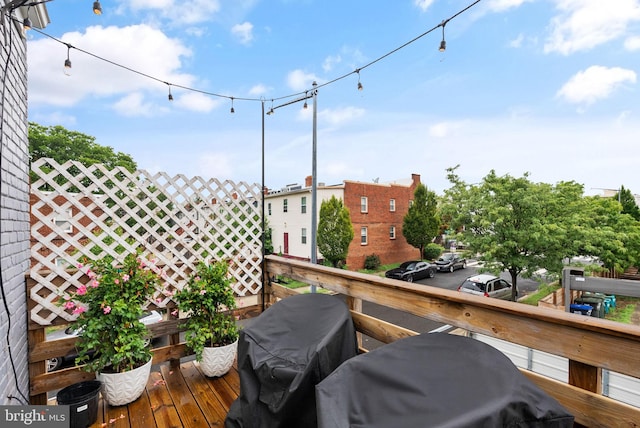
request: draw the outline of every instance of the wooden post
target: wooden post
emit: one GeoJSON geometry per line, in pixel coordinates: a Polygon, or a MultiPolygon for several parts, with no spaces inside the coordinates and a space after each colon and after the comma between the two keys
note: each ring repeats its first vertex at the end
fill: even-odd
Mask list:
{"type": "MultiPolygon", "coordinates": [[[[569,360],[569,384],[598,394],[602,394],[602,370],[601,368],[579,362],[573,360],[569,360]]],[[[573,427],[583,427],[583,425],[575,423],[573,427]]]]}
{"type": "MultiPolygon", "coordinates": [[[[40,328],[28,331],[28,341],[30,351],[34,347],[36,343],[40,343],[45,341],[45,327],[40,328]]],[[[32,379],[37,376],[46,373],[47,368],[47,364],[46,360],[29,363],[29,378],[32,379]]],[[[35,405],[47,405],[47,393],[43,393],[31,396],[30,397],[30,404],[35,405]]]]}
{"type": "MultiPolygon", "coordinates": [[[[356,298],[349,296],[347,296],[346,301],[347,304],[350,309],[356,312],[362,313],[362,299],[356,298]]],[[[356,334],[357,344],[359,349],[362,349],[362,333],[358,332],[356,334]]]]}

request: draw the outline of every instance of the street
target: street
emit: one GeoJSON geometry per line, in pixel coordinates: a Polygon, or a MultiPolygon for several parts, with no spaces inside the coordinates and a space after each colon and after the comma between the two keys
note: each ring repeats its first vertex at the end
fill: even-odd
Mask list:
{"type": "MultiPolygon", "coordinates": [[[[370,302],[363,301],[363,310],[364,313],[397,325],[422,333],[431,331],[443,327],[443,324],[397,310],[375,304],[370,302]]],[[[479,269],[475,266],[469,266],[465,269],[456,270],[452,273],[446,272],[437,272],[434,278],[423,279],[415,282],[415,284],[422,284],[450,290],[456,290],[459,285],[469,276],[475,275],[479,269]]],[[[538,289],[538,283],[530,279],[518,278],[517,288],[520,296],[530,293],[538,289]]],[[[375,349],[383,344],[376,340],[365,336],[363,339],[363,346],[368,349],[375,349]]],[[[501,277],[511,282],[509,273],[503,273],[501,277]]]]}

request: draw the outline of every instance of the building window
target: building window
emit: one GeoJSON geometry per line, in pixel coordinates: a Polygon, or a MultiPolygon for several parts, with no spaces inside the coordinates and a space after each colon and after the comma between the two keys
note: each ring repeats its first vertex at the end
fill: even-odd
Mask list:
{"type": "Polygon", "coordinates": [[[272,215],[272,211],[271,204],[269,201],[268,206],[268,215],[272,215]]]}
{"type": "Polygon", "coordinates": [[[306,244],[307,242],[307,230],[306,228],[302,228],[301,233],[301,242],[302,244],[306,244]]]}
{"type": "Polygon", "coordinates": [[[409,208],[413,206],[414,201],[413,200],[409,200],[409,208]]]}
{"type": "Polygon", "coordinates": [[[395,199],[390,199],[390,212],[395,212],[396,210],[395,199]]]}
{"type": "Polygon", "coordinates": [[[363,196],[362,198],[361,196],[361,213],[367,213],[368,211],[368,198],[363,196]]]}
{"type": "Polygon", "coordinates": [[[289,200],[285,199],[283,201],[283,212],[288,212],[288,201],[289,200]]]}
{"type": "Polygon", "coordinates": [[[367,227],[361,227],[361,245],[367,245],[368,238],[368,234],[367,227]]]}
{"type": "Polygon", "coordinates": [[[391,240],[396,239],[396,230],[395,226],[390,226],[389,232],[389,236],[391,240]]]}
{"type": "Polygon", "coordinates": [[[301,200],[301,212],[302,214],[306,213],[307,210],[307,206],[306,197],[302,197],[301,200]]]}
{"type": "Polygon", "coordinates": [[[54,225],[59,228],[60,228],[62,232],[73,233],[73,227],[70,221],[72,215],[72,211],[73,210],[69,209],[57,215],[53,220],[54,225]]]}

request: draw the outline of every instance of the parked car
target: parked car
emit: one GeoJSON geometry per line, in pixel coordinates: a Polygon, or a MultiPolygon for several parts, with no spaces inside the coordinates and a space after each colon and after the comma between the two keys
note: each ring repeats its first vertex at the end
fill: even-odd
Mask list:
{"type": "Polygon", "coordinates": [[[440,258],[434,262],[438,271],[444,271],[453,272],[458,269],[462,269],[466,268],[466,259],[459,254],[455,253],[445,253],[440,256],[440,258]]]}
{"type": "Polygon", "coordinates": [[[385,272],[385,277],[395,279],[411,282],[415,280],[426,278],[432,278],[435,276],[436,268],[432,265],[423,261],[417,261],[408,261],[404,262],[398,267],[385,272]]]}
{"type": "Polygon", "coordinates": [[[469,293],[481,296],[496,298],[506,300],[511,300],[512,296],[512,284],[505,280],[490,274],[479,274],[466,278],[465,280],[458,288],[459,292],[469,293]]]}
{"type": "MultiPolygon", "coordinates": [[[[47,371],[49,372],[57,370],[61,368],[67,363],[74,364],[77,353],[75,349],[64,356],[54,357],[47,360],[47,371]]],[[[81,332],[72,325],[63,330],[58,330],[47,335],[47,340],[55,340],[78,336],[81,332]]],[[[144,313],[140,320],[143,324],[148,325],[154,324],[162,321],[163,317],[158,311],[154,310],[144,313]]]]}

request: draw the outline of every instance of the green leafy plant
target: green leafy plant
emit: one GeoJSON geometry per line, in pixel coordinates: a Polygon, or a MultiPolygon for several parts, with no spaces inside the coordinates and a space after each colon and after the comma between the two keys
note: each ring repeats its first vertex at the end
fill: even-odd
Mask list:
{"type": "Polygon", "coordinates": [[[140,320],[145,302],[151,298],[155,289],[160,286],[164,273],[152,262],[141,257],[139,253],[129,253],[121,264],[117,264],[111,257],[91,262],[91,266],[78,265],[78,269],[82,270],[90,279],[88,284],[79,286],[74,294],[65,296],[60,302],[67,310],[79,315],[75,329],[79,332],[77,364],[85,364],[84,369],[88,371],[111,372],[115,373],[131,370],[147,363],[151,357],[149,346],[149,334],[147,328],[140,320]]]}
{"type": "Polygon", "coordinates": [[[375,254],[371,254],[371,255],[366,256],[364,263],[364,268],[368,270],[375,270],[379,268],[380,264],[380,260],[379,256],[375,254]]]}
{"type": "Polygon", "coordinates": [[[204,347],[222,346],[231,344],[238,339],[239,332],[232,311],[236,306],[234,292],[230,285],[227,263],[220,261],[209,264],[202,262],[198,263],[195,274],[191,275],[185,287],[174,295],[180,309],[187,313],[188,317],[185,322],[185,340],[187,345],[195,354],[197,361],[201,361],[204,347]]]}

